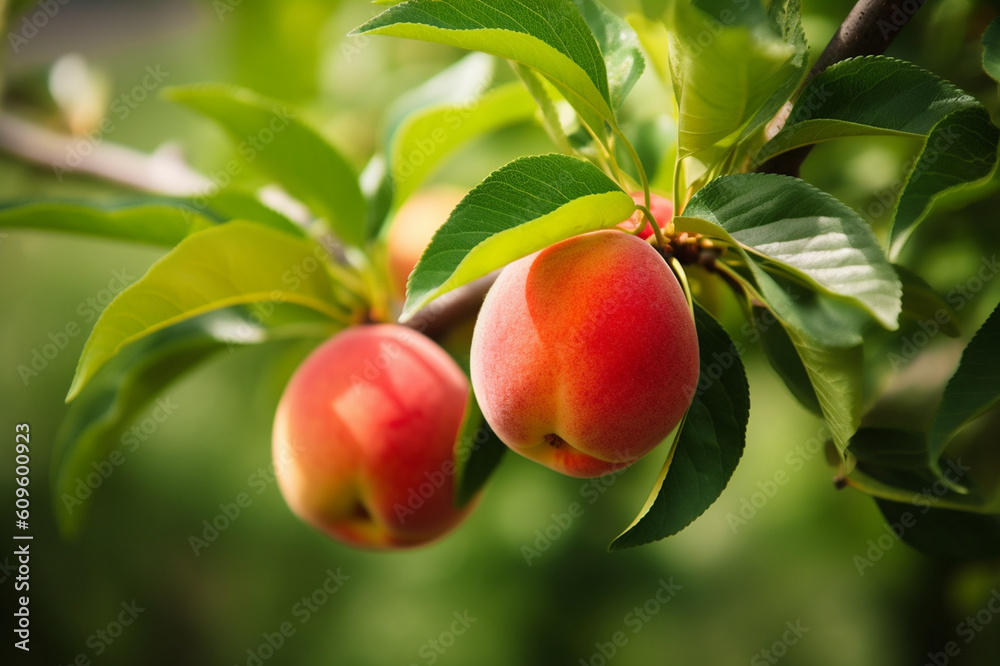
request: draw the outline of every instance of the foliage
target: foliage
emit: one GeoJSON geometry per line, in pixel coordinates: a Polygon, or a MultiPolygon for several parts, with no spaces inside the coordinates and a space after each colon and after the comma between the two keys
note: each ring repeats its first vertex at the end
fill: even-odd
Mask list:
{"type": "MultiPolygon", "coordinates": [[[[436,43],[492,55],[472,56],[401,101],[383,131],[383,146],[360,178],[348,158],[293,109],[243,89],[221,86],[172,88],[166,96],[220,123],[239,142],[268,128],[266,145],[253,146],[256,167],[310,211],[304,225],[247,203],[249,192],[225,191],[202,208],[180,199],[104,210],[61,202],[14,205],[0,210],[0,225],[80,232],[166,246],[170,251],[103,311],[83,351],[68,398],[92,406],[75,411],[60,458],[63,480],[101,451],[101,430],[227,339],[226,328],[205,323],[237,308],[271,303],[286,306],[280,325],[259,321],[259,340],[273,335],[311,337],[346,326],[400,314],[390,301],[383,268],[385,233],[396,211],[460,146],[536,116],[562,152],[522,157],[499,168],[468,193],[434,237],[411,276],[401,320],[414,318],[435,301],[517,259],[571,236],[616,225],[637,210],[629,191],[639,188],[649,204],[650,182],[622,107],[646,67],[641,45],[665,35],[652,67],[675,99],[677,140],[671,148],[675,216],[654,239],[660,248],[684,234],[707,241],[698,257],[666,256],[691,298],[685,267],[699,262],[719,287],[732,291],[751,324],[765,311],[778,322],[763,338],[773,368],[799,400],[823,418],[839,456],[839,474],[851,485],[875,497],[888,517],[902,504],[922,504],[912,493],[921,482],[946,479],[942,461],[953,433],[997,403],[996,313],[970,342],[928,436],[859,427],[866,407],[865,386],[877,370],[865,361],[865,345],[873,335],[894,335],[905,319],[921,321],[941,310],[941,300],[920,276],[898,264],[907,243],[940,199],[988,182],[996,171],[1000,133],[977,97],[906,61],[878,55],[844,60],[807,79],[807,50],[798,1],[727,3],[705,0],[668,2],[665,10],[627,23],[595,0],[407,0],[390,6],[354,31],[359,38],[383,35],[436,43]],[[794,149],[854,137],[897,137],[919,146],[883,238],[851,207],[799,178],[753,172],[767,159],[794,149]],[[128,401],[97,380],[103,371],[135,388],[128,401]],[[520,81],[495,83],[495,58],[509,60],[520,81]],[[772,120],[787,103],[791,108],[779,132],[773,132],[772,120]],[[194,335],[202,354],[177,343],[194,335]]],[[[644,509],[611,548],[634,546],[674,535],[704,512],[723,491],[743,455],[750,392],[736,343],[702,303],[691,305],[701,344],[702,385],[679,431],[664,445],[665,461],[644,509]]],[[[932,532],[962,526],[963,547],[947,554],[995,555],[998,488],[949,483],[925,529],[907,540],[928,549],[932,532]],[[963,512],[955,524],[938,511],[963,512]]],[[[495,445],[468,449],[468,436],[481,424],[473,401],[457,448],[464,502],[502,459],[495,445]]],[[[986,71],[997,76],[997,31],[993,25],[984,38],[986,71]]]]}

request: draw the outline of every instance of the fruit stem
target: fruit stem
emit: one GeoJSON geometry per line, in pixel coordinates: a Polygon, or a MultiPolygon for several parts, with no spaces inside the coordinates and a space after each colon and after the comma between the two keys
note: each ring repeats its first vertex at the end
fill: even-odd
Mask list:
{"type": "Polygon", "coordinates": [[[689,309],[694,314],[694,307],[691,289],[684,270],[681,264],[676,257],[670,257],[669,262],[671,267],[677,276],[685,295],[689,309]]]}
{"type": "MultiPolygon", "coordinates": [[[[660,228],[657,220],[652,214],[650,209],[646,206],[637,204],[636,209],[642,211],[645,217],[644,222],[650,224],[653,230],[653,234],[656,238],[658,246],[662,248],[669,244],[660,228]]],[[[631,233],[636,236],[642,231],[644,224],[639,224],[631,233]]],[[[667,224],[673,225],[672,221],[667,224]]]]}

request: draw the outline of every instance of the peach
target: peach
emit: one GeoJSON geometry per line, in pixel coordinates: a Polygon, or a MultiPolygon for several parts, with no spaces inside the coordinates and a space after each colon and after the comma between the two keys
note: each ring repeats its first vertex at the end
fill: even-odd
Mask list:
{"type": "Polygon", "coordinates": [[[519,453],[564,474],[579,477],[599,476],[630,465],[659,444],[677,426],[692,401],[699,374],[698,341],[692,317],[679,282],[659,253],[649,244],[620,230],[604,230],[567,239],[506,266],[486,297],[474,331],[471,353],[471,382],[485,418],[502,441],[519,453]]]}
{"type": "Polygon", "coordinates": [[[405,295],[407,279],[438,228],[447,220],[455,206],[460,202],[464,195],[463,190],[450,186],[437,186],[414,194],[401,206],[392,221],[387,238],[388,267],[393,288],[397,297],[401,298],[405,295]]]}
{"type": "Polygon", "coordinates": [[[456,526],[468,512],[454,507],[454,446],[464,416],[469,390],[467,377],[441,348],[418,332],[395,324],[359,326],[339,333],[315,350],[296,371],[280,399],[273,430],[273,453],[278,483],[288,504],[299,517],[338,540],[358,547],[393,548],[420,545],[440,537],[456,526]]]}
{"type": "MultiPolygon", "coordinates": [[[[661,229],[673,219],[673,205],[671,200],[658,194],[652,193],[650,201],[650,210],[661,229]]],[[[619,224],[618,227],[631,232],[644,218],[642,211],[636,210],[629,219],[619,224]]],[[[639,238],[646,240],[654,234],[650,224],[645,223],[644,227],[638,234],[639,238]]],[[[644,205],[644,195],[642,191],[630,193],[633,199],[637,205],[644,205]]]]}

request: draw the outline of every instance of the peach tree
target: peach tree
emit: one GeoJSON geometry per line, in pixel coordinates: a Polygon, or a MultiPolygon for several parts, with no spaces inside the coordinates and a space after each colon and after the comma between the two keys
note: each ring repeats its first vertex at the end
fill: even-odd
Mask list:
{"type": "MultiPolygon", "coordinates": [[[[381,149],[359,174],[340,150],[282,103],[225,84],[175,87],[166,96],[225,127],[253,167],[279,186],[294,205],[273,205],[216,177],[195,194],[105,207],[59,202],[12,204],[0,209],[0,225],[81,233],[163,247],[165,255],[105,308],[85,345],[67,397],[72,406],[60,433],[52,483],[60,525],[70,535],[81,527],[85,508],[72,500],[74,483],[114,445],[121,425],[183,373],[222,352],[276,340],[323,340],[377,324],[405,327],[440,344],[472,378],[473,392],[448,368],[461,409],[448,424],[445,452],[426,465],[446,470],[450,516],[432,536],[451,528],[503,458],[506,445],[562,471],[587,476],[611,471],[650,451],[664,462],[639,516],[610,544],[615,550],[673,536],[701,515],[720,496],[744,454],[750,395],[741,356],[757,341],[791,394],[825,423],[834,484],[870,494],[890,524],[917,515],[900,538],[932,554],[972,558],[1000,556],[1000,481],[987,464],[966,469],[948,448],[960,431],[981,421],[1000,399],[1000,315],[996,309],[968,343],[927,432],[864,420],[890,370],[881,360],[908,331],[959,336],[955,306],[899,261],[908,242],[939,199],[980,196],[996,171],[1000,133],[980,101],[930,72],[882,53],[899,27],[888,3],[861,1],[810,70],[798,0],[675,0],[624,19],[594,0],[408,0],[391,5],[352,33],[364,39],[393,37],[433,42],[475,52],[399,99],[386,116],[381,149]],[[494,171],[455,205],[411,271],[404,299],[394,287],[388,238],[431,175],[455,151],[476,138],[525,121],[540,123],[553,143],[552,153],[520,157],[494,171]],[[900,137],[917,148],[884,225],[874,226],[851,207],[797,176],[813,145],[853,137],[900,137]],[[621,109],[647,65],[674,102],[661,112],[669,135],[638,131],[621,109]],[[607,431],[614,447],[592,446],[578,459],[574,441],[607,431]],[[743,325],[720,325],[723,294],[740,310],[743,325]],[[467,331],[495,279],[473,337],[467,331]],[[623,453],[630,437],[640,453],[623,453]]],[[[371,519],[376,500],[344,500],[288,482],[282,486],[294,507],[317,525],[343,511],[355,519],[371,519]]],[[[375,355],[358,352],[340,391],[394,370],[375,355]]],[[[994,22],[983,37],[983,67],[1000,79],[1000,28],[994,22]]],[[[394,468],[411,453],[396,447],[380,465],[394,468]]],[[[421,418],[446,418],[431,404],[421,418]]],[[[391,505],[375,520],[392,522],[391,505]]]]}

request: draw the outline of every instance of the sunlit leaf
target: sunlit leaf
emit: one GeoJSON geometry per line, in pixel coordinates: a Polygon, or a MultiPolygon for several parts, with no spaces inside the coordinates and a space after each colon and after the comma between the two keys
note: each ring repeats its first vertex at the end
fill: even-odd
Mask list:
{"type": "Polygon", "coordinates": [[[475,99],[453,104],[435,105],[413,114],[403,121],[395,133],[389,152],[389,166],[394,186],[394,206],[399,207],[451,153],[470,140],[509,125],[532,118],[536,110],[535,101],[521,83],[511,83],[489,91],[475,99]]]}
{"type": "Polygon", "coordinates": [[[290,303],[310,308],[336,321],[346,321],[350,315],[349,308],[338,299],[332,279],[324,268],[321,248],[315,244],[255,223],[236,221],[204,230],[187,238],[152,266],[144,276],[121,292],[107,307],[97,321],[82,351],[67,400],[75,398],[95,373],[126,345],[172,325],[219,308],[255,302],[290,303]]]}
{"type": "Polygon", "coordinates": [[[597,41],[572,0],[545,0],[538,2],[523,0],[410,0],[391,7],[355,30],[353,34],[381,34],[434,42],[487,53],[522,63],[536,69],[549,78],[580,111],[587,115],[596,114],[614,126],[615,120],[604,60],[597,41]]]}
{"type": "Polygon", "coordinates": [[[345,243],[358,246],[364,243],[365,202],[358,184],[358,175],[340,152],[316,131],[297,118],[297,113],[285,105],[232,86],[216,85],[202,85],[172,88],[165,92],[168,98],[184,104],[220,123],[238,143],[237,151],[243,161],[261,169],[292,195],[329,222],[334,233],[345,243]]]}
{"type": "MultiPolygon", "coordinates": [[[[149,435],[141,428],[144,409],[174,381],[214,354],[233,351],[243,346],[281,339],[310,336],[318,340],[335,333],[338,327],[326,318],[302,309],[278,317],[274,310],[241,312],[239,308],[227,308],[203,315],[160,331],[124,348],[121,353],[100,371],[70,407],[53,445],[52,484],[57,521],[64,536],[73,537],[79,532],[90,506],[87,499],[93,491],[86,477],[112,464],[116,448],[125,449],[117,454],[123,459],[149,435]]],[[[178,405],[167,394],[156,417],[166,419],[178,405]]],[[[278,305],[277,309],[295,307],[278,305]]]]}
{"type": "Polygon", "coordinates": [[[407,299],[402,318],[407,319],[436,297],[483,276],[513,261],[573,235],[613,226],[628,218],[635,209],[634,201],[600,170],[588,162],[573,157],[552,154],[521,158],[510,163],[490,175],[458,204],[445,224],[438,230],[409,278],[407,299]]]}
{"type": "Polygon", "coordinates": [[[101,208],[91,205],[63,202],[39,202],[10,205],[0,209],[0,228],[17,228],[67,232],[117,240],[172,247],[191,234],[214,225],[213,221],[193,208],[179,205],[153,204],[111,208],[101,208]]]}

